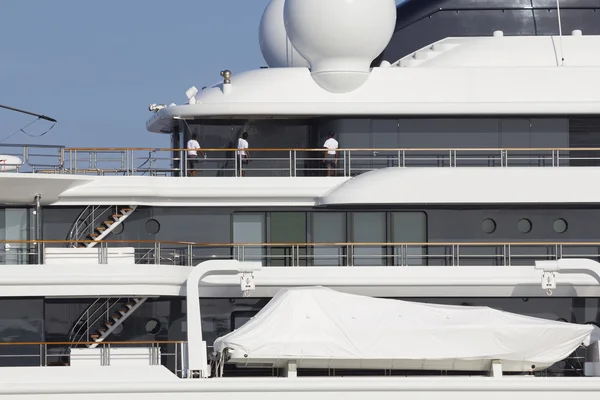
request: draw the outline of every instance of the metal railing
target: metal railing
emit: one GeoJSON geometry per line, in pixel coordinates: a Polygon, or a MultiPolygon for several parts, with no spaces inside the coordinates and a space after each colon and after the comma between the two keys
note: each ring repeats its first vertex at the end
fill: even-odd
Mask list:
{"type": "Polygon", "coordinates": [[[207,157],[189,158],[186,149],[152,148],[67,148],[59,146],[5,145],[0,144],[0,155],[13,155],[22,159],[23,165],[2,164],[7,172],[12,166],[19,172],[90,175],[191,176],[279,176],[283,177],[336,175],[347,177],[378,169],[390,167],[567,167],[600,166],[600,148],[376,148],[338,149],[335,165],[327,165],[324,158],[326,149],[262,149],[249,149],[250,155],[249,163],[242,162],[235,149],[201,149],[207,157]]]}
{"type": "MultiPolygon", "coordinates": [[[[363,266],[444,266],[493,265],[504,266],[533,265],[535,260],[554,260],[562,258],[587,258],[600,261],[600,242],[462,242],[449,243],[441,242],[409,243],[221,243],[214,244],[189,242],[140,240],[134,241],[105,240],[97,242],[98,259],[92,258],[90,262],[108,263],[111,259],[111,250],[125,247],[134,248],[132,256],[137,264],[155,264],[179,266],[194,266],[205,261],[219,259],[235,259],[241,261],[257,261],[266,266],[285,266],[289,267],[304,266],[340,267],[363,266]]],[[[70,257],[80,249],[64,248],[65,241],[0,241],[0,264],[36,264],[38,249],[53,248],[53,257],[64,255],[70,257]]],[[[120,254],[115,260],[123,260],[120,254]]],[[[90,249],[82,249],[89,254],[90,249]]],[[[43,258],[48,262],[49,256],[43,258]]]]}
{"type": "MultiPolygon", "coordinates": [[[[147,359],[148,365],[164,365],[174,373],[181,377],[186,368],[186,361],[187,342],[181,341],[130,341],[126,342],[103,342],[99,344],[92,342],[0,342],[0,365],[15,366],[70,366],[74,361],[84,360],[88,363],[95,363],[99,366],[110,366],[115,354],[111,350],[127,348],[142,348],[147,349],[147,359]],[[72,349],[79,345],[91,345],[98,344],[95,350],[84,355],[72,354],[69,349],[72,349]]],[[[138,353],[124,353],[120,351],[117,356],[121,360],[135,360],[145,362],[146,355],[138,353]]]]}

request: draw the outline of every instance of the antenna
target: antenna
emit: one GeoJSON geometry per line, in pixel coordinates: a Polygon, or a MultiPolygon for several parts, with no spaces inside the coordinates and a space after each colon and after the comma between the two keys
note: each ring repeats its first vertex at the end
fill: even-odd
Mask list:
{"type": "Polygon", "coordinates": [[[3,105],[0,104],[0,108],[2,108],[13,111],[21,113],[38,117],[40,119],[47,120],[47,121],[56,123],[57,121],[53,118],[43,115],[15,108],[3,105]]]}
{"type": "Polygon", "coordinates": [[[560,66],[564,66],[564,55],[563,51],[562,32],[562,24],[560,10],[560,0],[557,0],[557,10],[559,29],[559,37],[560,55],[561,59],[560,64],[560,66]]]}

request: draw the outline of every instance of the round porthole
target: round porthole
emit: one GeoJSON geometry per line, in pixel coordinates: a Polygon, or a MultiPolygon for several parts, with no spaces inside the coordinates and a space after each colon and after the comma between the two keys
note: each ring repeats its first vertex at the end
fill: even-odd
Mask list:
{"type": "Polygon", "coordinates": [[[553,222],[553,228],[555,232],[559,233],[563,233],[567,231],[568,227],[568,224],[566,220],[561,218],[558,219],[553,222]]]}
{"type": "Polygon", "coordinates": [[[118,235],[122,233],[123,233],[124,229],[124,223],[122,222],[116,226],[112,231],[113,235],[118,235]]]}
{"type": "Polygon", "coordinates": [[[123,324],[119,324],[112,333],[113,335],[118,336],[122,334],[124,330],[124,328],[123,324]]]}
{"type": "Polygon", "coordinates": [[[146,322],[145,329],[146,333],[151,335],[155,335],[159,333],[161,329],[161,325],[159,321],[158,320],[153,318],[154,319],[150,319],[146,322]]]}
{"type": "Polygon", "coordinates": [[[532,224],[530,220],[525,218],[519,221],[517,225],[518,231],[524,234],[525,234],[530,232],[532,228],[532,224]]]}
{"type": "Polygon", "coordinates": [[[490,234],[496,231],[496,222],[492,219],[484,219],[482,223],[482,229],[486,234],[490,234]]]}
{"type": "Polygon", "coordinates": [[[157,220],[153,219],[149,219],[145,224],[145,227],[146,231],[150,234],[157,234],[160,230],[160,224],[157,220]]]}

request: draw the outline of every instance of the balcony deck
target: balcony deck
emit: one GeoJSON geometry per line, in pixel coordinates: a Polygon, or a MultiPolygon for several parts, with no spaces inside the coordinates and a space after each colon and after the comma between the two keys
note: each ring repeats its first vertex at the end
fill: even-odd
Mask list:
{"type": "MultiPolygon", "coordinates": [[[[503,266],[533,266],[535,261],[568,258],[586,258],[600,262],[600,242],[462,242],[446,243],[442,242],[380,243],[207,243],[140,240],[135,241],[103,240],[97,242],[98,256],[86,262],[105,264],[123,262],[122,253],[107,251],[122,248],[133,248],[133,264],[185,266],[190,267],[206,261],[221,260],[256,261],[268,267],[356,267],[361,266],[416,267],[503,266]],[[116,259],[110,260],[112,253],[116,259]]],[[[79,261],[84,263],[84,256],[92,249],[74,249],[75,242],[46,240],[42,241],[0,241],[0,264],[43,264],[45,251],[52,248],[52,257],[60,257],[62,248],[66,257],[73,258],[75,251],[82,251],[79,261]]],[[[78,243],[92,241],[79,239],[78,243]]]]}
{"type": "MultiPolygon", "coordinates": [[[[26,145],[12,145],[0,144],[0,173],[7,172],[106,176],[188,176],[195,172],[195,176],[232,177],[238,176],[275,177],[318,176],[327,175],[327,167],[324,162],[325,149],[250,149],[250,164],[242,165],[236,154],[237,149],[202,149],[206,154],[206,158],[200,157],[196,168],[188,168],[187,149],[153,148],[70,148],[62,146],[26,145]],[[1,156],[18,157],[23,163],[17,163],[1,156]]],[[[600,148],[395,148],[363,148],[359,149],[339,149],[336,167],[332,169],[332,174],[345,177],[355,176],[368,171],[391,167],[560,167],[600,166],[600,148]]]]}

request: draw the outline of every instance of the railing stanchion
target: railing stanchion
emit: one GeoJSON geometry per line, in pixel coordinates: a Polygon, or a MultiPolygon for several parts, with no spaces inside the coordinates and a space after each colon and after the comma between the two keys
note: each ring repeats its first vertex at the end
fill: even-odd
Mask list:
{"type": "Polygon", "coordinates": [[[352,150],[348,150],[343,152],[344,168],[344,177],[351,177],[352,175],[351,151],[352,150]],[[347,172],[346,174],[346,170],[347,168],[347,172]]]}

